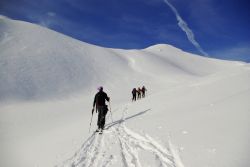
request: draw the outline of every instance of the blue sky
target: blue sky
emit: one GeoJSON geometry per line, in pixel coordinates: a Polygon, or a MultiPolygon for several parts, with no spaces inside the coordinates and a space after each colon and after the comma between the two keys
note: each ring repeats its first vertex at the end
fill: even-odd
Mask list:
{"type": "MultiPolygon", "coordinates": [[[[184,31],[178,26],[175,14],[167,4],[162,0],[109,0],[105,1],[101,0],[41,0],[37,1],[33,0],[0,0],[0,14],[15,19],[36,23],[78,39],[89,43],[106,47],[130,49],[141,49],[155,44],[162,43],[170,44],[189,52],[201,54],[188,39],[184,31]]],[[[177,10],[181,17],[192,31],[196,40],[205,52],[212,57],[250,62],[250,1],[245,0],[168,0],[177,10]]]]}

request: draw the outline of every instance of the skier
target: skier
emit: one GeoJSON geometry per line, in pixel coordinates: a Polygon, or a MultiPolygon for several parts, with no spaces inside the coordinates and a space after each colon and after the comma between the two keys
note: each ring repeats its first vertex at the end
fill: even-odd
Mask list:
{"type": "Polygon", "coordinates": [[[142,92],[142,97],[144,98],[145,97],[145,93],[147,90],[144,85],[141,90],[142,92]]]}
{"type": "Polygon", "coordinates": [[[140,87],[138,87],[137,92],[137,99],[140,99],[141,97],[141,91],[140,87]]]}
{"type": "Polygon", "coordinates": [[[97,120],[98,129],[95,131],[100,132],[98,131],[102,132],[104,128],[105,122],[105,117],[108,111],[108,108],[106,104],[105,103],[106,99],[109,103],[110,99],[107,95],[103,90],[103,87],[102,86],[98,88],[99,92],[97,93],[96,93],[93,104],[92,115],[94,111],[95,106],[96,108],[96,113],[98,110],[98,122],[97,120]]]}
{"type": "Polygon", "coordinates": [[[136,101],[136,95],[137,91],[136,88],[133,88],[132,93],[132,101],[136,101]]]}

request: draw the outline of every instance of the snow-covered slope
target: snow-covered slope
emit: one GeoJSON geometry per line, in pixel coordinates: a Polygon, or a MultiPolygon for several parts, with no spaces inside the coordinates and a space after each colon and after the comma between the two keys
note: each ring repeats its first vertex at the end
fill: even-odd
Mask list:
{"type": "Polygon", "coordinates": [[[1,34],[0,33],[1,64],[0,68],[1,73],[0,94],[1,94],[0,98],[3,99],[11,97],[28,99],[53,97],[57,96],[66,95],[75,91],[83,90],[98,82],[99,84],[106,81],[107,76],[118,78],[121,72],[125,72],[126,64],[127,64],[125,59],[109,52],[110,50],[95,46],[90,45],[73,39],[66,36],[47,29],[36,25],[2,18],[0,22],[1,34]],[[105,73],[99,73],[99,71],[105,71],[105,73]],[[116,61],[115,65],[112,61],[116,61]]]}
{"type": "Polygon", "coordinates": [[[128,50],[105,48],[88,44],[34,24],[9,19],[1,16],[0,21],[0,142],[0,166],[11,167],[56,166],[174,166],[178,167],[187,166],[198,167],[205,166],[222,167],[250,166],[250,162],[248,158],[249,151],[250,90],[250,69],[249,64],[211,59],[188,53],[169,45],[161,44],[140,50],[128,50]],[[113,117],[113,124],[110,113],[107,117],[107,129],[101,137],[92,133],[96,125],[96,115],[94,115],[91,132],[88,133],[93,96],[98,85],[103,85],[105,90],[111,98],[113,117]],[[138,87],[144,85],[148,88],[147,98],[132,103],[130,93],[133,87],[138,87]]]}
{"type": "Polygon", "coordinates": [[[171,76],[177,78],[201,75],[206,75],[216,71],[222,67],[224,63],[215,61],[185,53],[178,49],[168,45],[156,45],[143,50],[118,50],[99,47],[84,43],[40,26],[20,21],[16,21],[1,17],[0,20],[0,48],[1,52],[0,67],[0,100],[17,98],[18,99],[35,99],[66,96],[75,92],[83,91],[97,85],[109,84],[116,80],[120,81],[123,80],[126,84],[136,77],[146,76],[145,81],[149,75],[151,77],[171,76]],[[130,77],[127,83],[125,76],[130,77]]]}

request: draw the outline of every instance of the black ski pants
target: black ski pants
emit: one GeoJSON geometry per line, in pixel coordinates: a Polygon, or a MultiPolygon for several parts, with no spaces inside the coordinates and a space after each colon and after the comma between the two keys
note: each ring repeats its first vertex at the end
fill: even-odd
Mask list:
{"type": "Polygon", "coordinates": [[[108,111],[107,106],[99,106],[97,107],[98,113],[98,121],[97,123],[99,130],[100,128],[103,129],[105,124],[105,119],[107,112],[108,111]]]}
{"type": "Polygon", "coordinates": [[[136,94],[132,94],[132,101],[136,101],[136,94]]]}

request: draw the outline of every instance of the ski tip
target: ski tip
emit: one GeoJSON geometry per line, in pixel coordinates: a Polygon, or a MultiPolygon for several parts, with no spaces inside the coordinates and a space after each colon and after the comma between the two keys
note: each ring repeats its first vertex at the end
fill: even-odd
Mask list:
{"type": "Polygon", "coordinates": [[[100,129],[99,134],[103,134],[103,130],[101,130],[100,129]]]}

